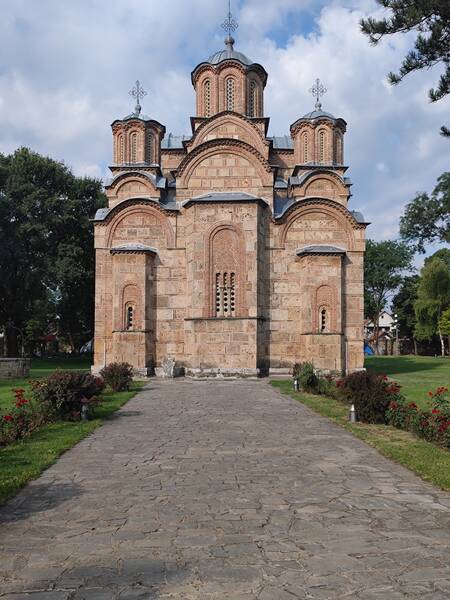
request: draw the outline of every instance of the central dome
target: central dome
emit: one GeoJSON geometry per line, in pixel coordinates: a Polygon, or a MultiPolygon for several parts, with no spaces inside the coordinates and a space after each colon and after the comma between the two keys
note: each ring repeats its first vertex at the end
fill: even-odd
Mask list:
{"type": "Polygon", "coordinates": [[[225,44],[226,48],[211,55],[206,62],[213,65],[216,65],[226,60],[236,60],[247,66],[254,64],[246,55],[233,49],[235,40],[229,35],[225,40],[225,44]]]}

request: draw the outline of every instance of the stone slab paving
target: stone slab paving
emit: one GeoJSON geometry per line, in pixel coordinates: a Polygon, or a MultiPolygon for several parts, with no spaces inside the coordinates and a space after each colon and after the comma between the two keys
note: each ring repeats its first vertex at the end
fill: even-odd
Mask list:
{"type": "Polygon", "coordinates": [[[0,596],[2,600],[102,600],[121,599],[233,600],[354,599],[375,600],[420,599],[448,600],[450,593],[450,495],[431,487],[339,428],[260,381],[197,382],[178,380],[152,382],[111,420],[69,452],[0,511],[0,596]]]}

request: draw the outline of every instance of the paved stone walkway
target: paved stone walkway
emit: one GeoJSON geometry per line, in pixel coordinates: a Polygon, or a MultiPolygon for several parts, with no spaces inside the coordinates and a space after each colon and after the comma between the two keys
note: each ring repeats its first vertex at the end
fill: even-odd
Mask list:
{"type": "Polygon", "coordinates": [[[109,422],[69,452],[0,511],[0,599],[5,600],[102,600],[121,599],[234,600],[355,599],[374,600],[421,599],[448,600],[450,593],[450,495],[434,489],[339,428],[261,382],[196,382],[180,380],[151,383],[109,422]]]}

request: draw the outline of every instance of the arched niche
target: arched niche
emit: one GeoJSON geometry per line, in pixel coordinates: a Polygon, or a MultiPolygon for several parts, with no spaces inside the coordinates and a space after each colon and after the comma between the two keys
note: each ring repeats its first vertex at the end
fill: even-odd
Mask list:
{"type": "Polygon", "coordinates": [[[108,229],[106,238],[108,248],[117,245],[136,242],[143,244],[160,248],[167,247],[174,247],[175,243],[175,235],[171,224],[166,215],[155,207],[141,204],[126,206],[117,213],[107,225],[108,229]]]}

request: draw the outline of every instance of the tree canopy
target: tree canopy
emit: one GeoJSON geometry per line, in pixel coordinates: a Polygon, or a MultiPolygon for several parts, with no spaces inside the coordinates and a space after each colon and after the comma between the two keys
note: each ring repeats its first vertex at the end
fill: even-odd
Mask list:
{"type": "Polygon", "coordinates": [[[420,193],[406,206],[404,214],[400,220],[400,234],[403,240],[412,244],[417,251],[424,252],[424,247],[425,243],[443,242],[450,243],[450,172],[446,172],[439,177],[437,184],[430,196],[426,193],[420,193]]]}
{"type": "Polygon", "coordinates": [[[389,240],[378,242],[368,239],[366,247],[364,273],[364,292],[365,314],[375,325],[375,340],[378,344],[378,323],[380,314],[385,308],[390,295],[395,292],[404,279],[405,271],[410,270],[413,254],[412,249],[402,242],[389,240]]]}
{"type": "MultiPolygon", "coordinates": [[[[58,324],[58,331],[74,349],[92,336],[94,296],[94,265],[93,228],[89,220],[98,208],[105,205],[101,182],[95,179],[75,177],[64,164],[43,156],[22,147],[10,156],[0,156],[0,251],[2,258],[0,265],[0,326],[8,328],[8,323],[14,330],[46,334],[49,326],[58,324]]],[[[18,351],[14,344],[15,336],[11,334],[8,342],[10,354],[18,351]]]]}
{"type": "MultiPolygon", "coordinates": [[[[425,68],[428,69],[438,64],[443,64],[443,72],[440,77],[435,88],[429,89],[429,98],[434,103],[450,93],[450,0],[377,0],[378,4],[390,11],[388,17],[381,19],[370,17],[361,21],[362,32],[369,36],[371,43],[377,44],[384,36],[412,31],[418,31],[414,46],[405,56],[400,66],[398,73],[389,73],[388,78],[391,84],[399,84],[408,74],[425,68]]],[[[441,129],[441,135],[450,136],[450,130],[444,125],[441,129]]]]}

